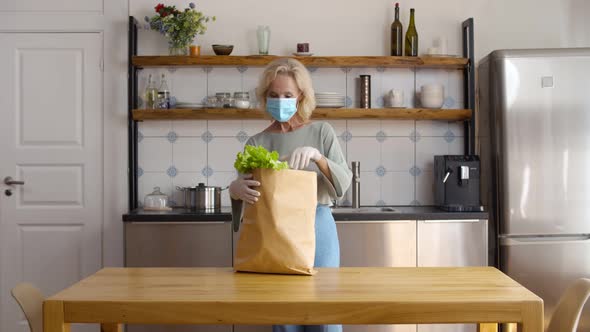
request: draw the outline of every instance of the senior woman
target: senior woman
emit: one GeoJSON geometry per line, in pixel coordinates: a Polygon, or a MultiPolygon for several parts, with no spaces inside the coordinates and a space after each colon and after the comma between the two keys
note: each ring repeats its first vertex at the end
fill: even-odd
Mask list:
{"type": "MultiPolygon", "coordinates": [[[[314,267],[338,267],[340,263],[340,254],[338,237],[335,222],[329,207],[332,201],[343,196],[350,184],[352,176],[334,131],[330,124],[325,122],[311,122],[310,117],[316,105],[309,71],[298,61],[290,58],[283,58],[271,62],[265,69],[261,77],[256,93],[261,106],[274,120],[268,128],[250,138],[246,144],[256,146],[260,145],[271,151],[277,150],[282,160],[288,161],[290,168],[316,172],[318,177],[317,197],[318,203],[315,222],[316,246],[314,267]]],[[[256,204],[260,194],[256,189],[261,183],[252,179],[252,175],[246,174],[239,177],[230,184],[229,191],[232,201],[243,201],[249,204],[256,204]]],[[[321,331],[336,332],[342,331],[341,325],[323,325],[309,326],[287,325],[275,325],[272,332],[317,332],[321,331]]]]}

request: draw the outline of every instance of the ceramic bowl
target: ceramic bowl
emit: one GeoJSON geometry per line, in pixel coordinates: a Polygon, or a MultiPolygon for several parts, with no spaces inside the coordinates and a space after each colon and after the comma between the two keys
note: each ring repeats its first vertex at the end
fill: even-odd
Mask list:
{"type": "Polygon", "coordinates": [[[442,107],[444,102],[444,96],[441,94],[433,94],[423,93],[420,95],[420,99],[422,107],[429,108],[438,109],[442,107]]]}
{"type": "Polygon", "coordinates": [[[212,45],[213,50],[216,55],[230,55],[233,50],[234,45],[224,45],[214,44],[216,45],[212,45]]]}

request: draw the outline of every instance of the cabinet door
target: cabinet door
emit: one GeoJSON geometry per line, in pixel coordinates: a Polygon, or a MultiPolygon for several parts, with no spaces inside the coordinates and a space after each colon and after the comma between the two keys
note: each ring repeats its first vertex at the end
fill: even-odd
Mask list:
{"type": "MultiPolygon", "coordinates": [[[[231,222],[153,222],[135,223],[125,223],[125,255],[127,267],[232,267],[232,259],[231,222]]],[[[127,332],[232,332],[232,325],[127,325],[127,332]]]]}
{"type": "MultiPolygon", "coordinates": [[[[427,220],[418,222],[418,267],[426,267],[467,266],[487,266],[487,220],[427,220]]],[[[434,324],[430,325],[418,325],[418,332],[475,332],[477,328],[476,324],[434,324]]]]}
{"type": "MultiPolygon", "coordinates": [[[[340,243],[342,267],[416,267],[416,221],[403,221],[343,221],[337,222],[337,227],[340,243]]],[[[343,332],[416,332],[416,325],[347,325],[343,326],[343,332]]]]}

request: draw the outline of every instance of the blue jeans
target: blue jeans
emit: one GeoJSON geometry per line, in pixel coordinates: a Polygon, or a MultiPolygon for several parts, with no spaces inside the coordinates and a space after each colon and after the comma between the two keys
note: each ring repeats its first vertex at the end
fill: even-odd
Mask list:
{"type": "MultiPolygon", "coordinates": [[[[334,219],[331,213],[329,206],[323,205],[318,205],[316,212],[315,226],[316,244],[314,267],[340,267],[340,250],[338,236],[334,219]]],[[[272,332],[342,332],[342,325],[273,325],[272,332]]]]}

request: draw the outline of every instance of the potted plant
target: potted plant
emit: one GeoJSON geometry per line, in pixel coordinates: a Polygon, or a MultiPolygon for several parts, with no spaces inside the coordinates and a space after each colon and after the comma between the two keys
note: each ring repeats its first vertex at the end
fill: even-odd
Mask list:
{"type": "Polygon", "coordinates": [[[189,46],[193,41],[197,34],[204,34],[207,28],[206,25],[210,20],[215,21],[215,16],[212,17],[206,16],[201,12],[195,9],[195,4],[191,2],[188,7],[181,11],[174,6],[167,6],[160,3],[155,8],[156,14],[150,18],[146,15],[145,19],[149,24],[150,28],[159,32],[168,38],[170,55],[186,55],[189,46]]]}

